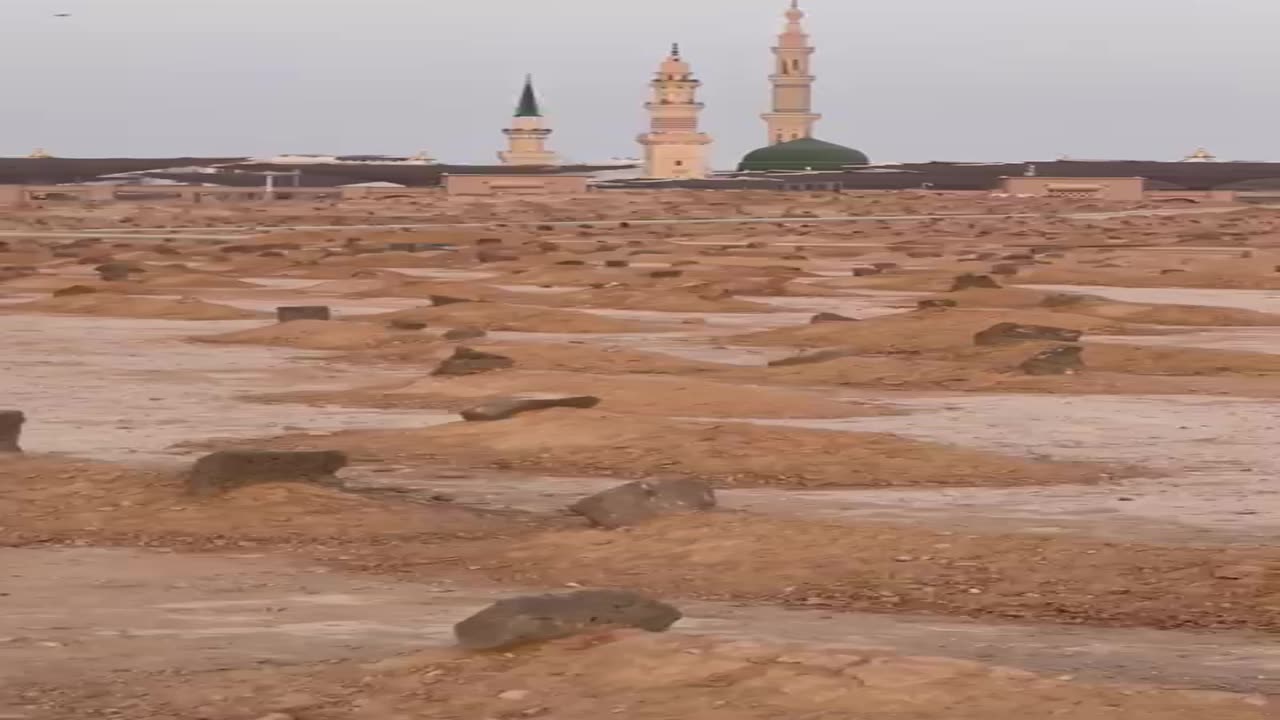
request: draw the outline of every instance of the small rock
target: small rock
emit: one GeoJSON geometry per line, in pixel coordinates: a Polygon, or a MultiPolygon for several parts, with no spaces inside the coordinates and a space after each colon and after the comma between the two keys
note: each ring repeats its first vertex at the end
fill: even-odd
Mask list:
{"type": "Polygon", "coordinates": [[[1043,298],[1039,304],[1042,307],[1052,308],[1073,306],[1096,298],[1092,296],[1074,293],[1053,293],[1043,298]]]}
{"type": "Polygon", "coordinates": [[[713,509],[717,503],[714,491],[706,482],[689,479],[670,479],[651,481],[638,481],[624,484],[582,499],[570,506],[571,511],[585,517],[597,526],[612,529],[640,524],[664,515],[707,511],[713,509]]]}
{"type": "Polygon", "coordinates": [[[949,308],[958,307],[958,303],[954,300],[948,299],[932,298],[917,301],[917,308],[923,310],[949,308]]]}
{"type": "Polygon", "coordinates": [[[466,421],[494,421],[508,419],[522,413],[559,407],[587,409],[597,406],[601,398],[593,396],[564,396],[560,397],[537,398],[533,397],[521,398],[505,398],[488,401],[480,405],[463,410],[460,414],[466,421]]]}
{"type": "Polygon", "coordinates": [[[1074,374],[1085,368],[1082,357],[1083,347],[1076,345],[1063,345],[1044,350],[1036,354],[1022,363],[1019,368],[1024,374],[1037,376],[1074,374]]]}
{"type": "Polygon", "coordinates": [[[877,275],[881,273],[880,269],[873,267],[856,267],[852,269],[851,274],[855,277],[864,277],[877,275]]]}
{"type": "Polygon", "coordinates": [[[784,367],[825,362],[851,356],[852,352],[848,350],[838,349],[830,349],[774,360],[768,363],[768,367],[784,367]]]}
{"type": "Polygon", "coordinates": [[[22,411],[14,410],[0,410],[0,453],[18,453],[22,452],[19,442],[23,425],[25,421],[25,415],[22,411]]]}
{"type": "Polygon", "coordinates": [[[671,278],[676,278],[683,275],[683,271],[669,269],[667,270],[655,270],[649,273],[649,277],[656,279],[671,278]]]}
{"type": "Polygon", "coordinates": [[[443,295],[429,295],[429,299],[433,307],[437,307],[468,302],[473,302],[469,299],[443,295]]]}
{"type": "Polygon", "coordinates": [[[331,319],[331,311],[329,306],[281,306],[276,308],[277,320],[282,323],[298,320],[319,320],[326,321],[331,319]]]}
{"type": "Polygon", "coordinates": [[[954,280],[950,290],[953,292],[968,289],[997,289],[1001,287],[994,279],[987,275],[968,273],[957,276],[954,280]]]}
{"type": "Polygon", "coordinates": [[[348,457],[340,451],[281,451],[229,450],[212,453],[197,460],[187,474],[187,489],[195,494],[214,494],[258,483],[289,481],[308,481],[335,482],[334,474],[348,464],[348,457]]]}
{"type": "Polygon", "coordinates": [[[514,367],[514,359],[496,354],[483,352],[464,347],[459,345],[450,357],[442,361],[430,374],[434,376],[462,376],[475,374],[514,367]]]}
{"type": "Polygon", "coordinates": [[[527,690],[510,690],[500,693],[497,697],[500,699],[510,701],[521,701],[526,699],[532,694],[527,690]]]}
{"type": "Polygon", "coordinates": [[[815,324],[831,322],[856,322],[858,319],[830,312],[821,312],[811,317],[810,324],[815,324]]]}
{"type": "Polygon", "coordinates": [[[466,340],[486,337],[487,333],[484,329],[463,327],[464,328],[453,328],[446,331],[442,336],[444,340],[466,340]]]}
{"type": "Polygon", "coordinates": [[[423,330],[428,326],[426,322],[398,318],[392,320],[387,324],[393,329],[410,331],[423,330]]]}
{"type": "Polygon", "coordinates": [[[97,289],[89,286],[76,284],[56,290],[52,294],[53,297],[58,297],[73,296],[97,293],[97,289]]]}
{"type": "Polygon", "coordinates": [[[653,632],[663,632],[682,617],[680,611],[669,605],[634,592],[609,590],[588,590],[562,594],[518,597],[499,601],[454,626],[455,636],[462,647],[472,650],[502,650],[530,643],[547,641],[608,627],[633,627],[653,632]]]}
{"type": "Polygon", "coordinates": [[[115,282],[128,280],[130,275],[133,273],[145,272],[145,268],[133,263],[125,262],[108,262],[97,266],[93,269],[98,273],[101,280],[115,282]]]}
{"type": "Polygon", "coordinates": [[[1021,267],[1018,263],[1001,263],[993,266],[990,271],[991,274],[1010,276],[1016,275],[1020,271],[1021,267]]]}
{"type": "Polygon", "coordinates": [[[629,262],[626,260],[620,260],[617,259],[613,260],[607,260],[603,263],[605,267],[614,268],[624,268],[629,266],[629,262]]]}
{"type": "Polygon", "coordinates": [[[1029,341],[1075,342],[1079,340],[1083,334],[1081,331],[1049,326],[1030,325],[1008,322],[1002,322],[975,334],[974,343],[980,346],[998,345],[1029,341]]]}
{"type": "Polygon", "coordinates": [[[1260,566],[1246,565],[1234,565],[1215,568],[1212,572],[1213,577],[1219,579],[1241,580],[1257,578],[1264,576],[1267,572],[1266,568],[1260,566]]]}

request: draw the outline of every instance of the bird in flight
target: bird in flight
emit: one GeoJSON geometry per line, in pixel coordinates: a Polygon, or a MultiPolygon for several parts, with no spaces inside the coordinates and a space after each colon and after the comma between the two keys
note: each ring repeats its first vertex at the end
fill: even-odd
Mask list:
{"type": "Polygon", "coordinates": [[[62,12],[64,13],[56,13],[55,12],[54,17],[61,18],[67,18],[72,16],[72,14],[67,12],[62,12]]]}

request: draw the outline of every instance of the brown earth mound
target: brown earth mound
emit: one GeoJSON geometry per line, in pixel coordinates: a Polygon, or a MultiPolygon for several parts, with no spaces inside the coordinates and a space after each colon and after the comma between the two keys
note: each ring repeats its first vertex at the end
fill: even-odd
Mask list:
{"type": "Polygon", "coordinates": [[[199,320],[223,320],[244,319],[260,317],[259,313],[228,306],[210,303],[195,298],[171,299],[120,295],[113,293],[95,293],[89,294],[47,298],[26,303],[0,306],[0,311],[10,313],[49,313],[109,317],[149,319],[199,320]]]}
{"type": "Polygon", "coordinates": [[[771,312],[776,309],[768,305],[726,296],[701,285],[684,287],[644,289],[606,288],[565,293],[545,294],[530,296],[527,302],[562,307],[583,307],[670,312],[698,312],[721,313],[771,312]]]}
{"type": "Polygon", "coordinates": [[[1245,309],[1178,304],[1154,304],[1114,301],[1092,295],[1057,293],[1018,288],[973,289],[960,292],[939,294],[928,299],[949,299],[966,308],[1023,308],[1044,307],[1047,298],[1052,305],[1048,309],[1069,314],[1090,316],[1138,324],[1182,326],[1280,326],[1280,315],[1245,309]]]}
{"type": "Polygon", "coordinates": [[[382,279],[388,281],[402,281],[409,280],[410,276],[390,270],[377,268],[357,268],[333,266],[306,265],[270,274],[274,277],[300,279],[331,280],[358,279],[356,280],[382,279]]]}
{"type": "Polygon", "coordinates": [[[360,268],[426,268],[441,266],[437,255],[422,255],[404,252],[380,252],[354,255],[332,255],[320,261],[321,265],[360,268]]]}
{"type": "Polygon", "coordinates": [[[308,293],[336,295],[361,295],[371,297],[387,297],[386,293],[391,291],[399,285],[400,280],[381,277],[373,278],[353,278],[324,281],[305,287],[300,291],[308,293]]]}
{"type": "Polygon", "coordinates": [[[1280,288],[1280,274],[1263,274],[1256,264],[1233,271],[1207,271],[1190,269],[1185,272],[1161,273],[1159,269],[1137,270],[1130,268],[1043,268],[1020,275],[1017,281],[1027,284],[1067,285],[1103,285],[1123,287],[1162,288],[1244,289],[1272,290],[1280,288]]]}
{"type": "Polygon", "coordinates": [[[1085,352],[1086,364],[1099,370],[1146,375],[1223,375],[1232,374],[1273,376],[1280,373],[1280,355],[1265,353],[1194,348],[1138,346],[1107,343],[1088,344],[1085,352]]]}
{"type": "Polygon", "coordinates": [[[76,717],[91,717],[108,699],[113,707],[128,707],[135,718],[283,718],[295,715],[265,711],[304,707],[307,720],[440,718],[459,719],[548,717],[558,720],[594,720],[614,716],[635,720],[844,720],[1026,720],[1033,717],[1066,720],[1263,720],[1271,714],[1266,698],[1228,693],[1085,683],[952,658],[895,656],[876,650],[835,650],[618,630],[501,653],[462,655],[453,651],[434,651],[370,662],[182,674],[179,678],[153,677],[138,686],[117,682],[110,686],[90,682],[32,693],[76,717]]]}
{"type": "Polygon", "coordinates": [[[471,327],[497,331],[564,333],[593,333],[608,334],[654,332],[655,325],[606,317],[584,312],[497,303],[477,303],[467,302],[435,307],[415,308],[367,316],[369,320],[381,321],[402,320],[425,322],[430,327],[471,327]]]}
{"type": "Polygon", "coordinates": [[[957,275],[975,270],[970,267],[953,270],[915,270],[890,274],[874,275],[862,277],[848,277],[817,280],[813,284],[821,287],[841,289],[861,289],[935,293],[948,291],[957,275]]]}
{"type": "Polygon", "coordinates": [[[341,449],[352,455],[398,461],[432,459],[465,466],[519,468],[563,475],[600,474],[623,477],[679,476],[705,479],[732,486],[833,487],[1000,486],[1098,482],[1125,470],[1093,464],[1030,460],[880,434],[763,426],[743,423],[684,422],[580,410],[550,410],[497,423],[454,423],[420,430],[350,431],[325,437],[287,436],[266,442],[278,449],[341,449]]]}
{"type": "Polygon", "coordinates": [[[71,275],[64,276],[52,275],[34,275],[7,281],[0,282],[0,287],[8,291],[27,292],[27,293],[52,292],[73,285],[82,285],[94,288],[102,292],[131,293],[148,293],[147,288],[135,282],[106,282],[99,280],[97,276],[71,275]]]}
{"type": "Polygon", "coordinates": [[[244,289],[261,287],[251,283],[236,279],[207,273],[181,273],[167,274],[147,273],[137,278],[137,283],[143,287],[154,288],[233,288],[244,289]]]}
{"type": "Polygon", "coordinates": [[[867,386],[912,389],[996,390],[1037,392],[1130,393],[1176,394],[1181,393],[1257,394],[1273,398],[1277,392],[1266,388],[1267,379],[1280,373],[1280,355],[1192,348],[1173,348],[1096,343],[1086,343],[1083,356],[1085,368],[1080,374],[1045,377],[1027,377],[1018,370],[1020,364],[1038,352],[1051,347],[1052,343],[1029,342],[999,347],[958,347],[891,355],[849,355],[820,362],[781,367],[738,369],[735,375],[743,380],[771,384],[867,386]],[[1222,378],[1223,384],[1161,382],[1154,377],[1143,381],[1142,376],[1222,378]],[[1234,382],[1238,379],[1257,380],[1254,384],[1234,382]]]}
{"type": "Polygon", "coordinates": [[[394,297],[427,299],[433,296],[446,296],[475,301],[497,301],[508,300],[513,294],[481,283],[466,281],[433,281],[412,280],[386,284],[379,288],[350,293],[350,297],[364,298],[373,297],[394,297]]]}
{"type": "Polygon", "coordinates": [[[1280,326],[1280,314],[1267,313],[1246,309],[1189,305],[1144,304],[1102,301],[1088,303],[1070,308],[1074,312],[1139,324],[1179,326],[1280,326]]]}
{"type": "MultiPolygon", "coordinates": [[[[723,375],[733,373],[733,366],[681,358],[670,355],[609,346],[543,343],[479,343],[476,348],[513,358],[516,362],[516,369],[612,374],[628,373],[694,375],[723,375]]],[[[440,361],[452,349],[427,346],[403,345],[344,355],[344,360],[357,363],[380,362],[428,366],[440,361]]]]}
{"type": "Polygon", "coordinates": [[[452,378],[429,378],[388,386],[338,391],[301,392],[259,396],[255,399],[277,402],[301,402],[366,407],[443,409],[457,411],[473,406],[485,398],[527,394],[588,395],[602,398],[602,408],[611,413],[674,417],[801,418],[834,418],[883,414],[888,412],[869,405],[838,402],[814,393],[735,385],[699,379],[656,376],[622,375],[599,375],[559,372],[513,371],[452,378]]]}
{"type": "Polygon", "coordinates": [[[105,464],[36,457],[0,459],[0,480],[6,490],[0,496],[0,544],[17,545],[33,542],[67,541],[85,538],[109,543],[244,547],[248,545],[322,541],[326,543],[381,542],[397,537],[410,542],[428,539],[517,529],[522,521],[515,517],[500,519],[456,508],[409,504],[377,500],[314,485],[284,483],[253,486],[212,498],[196,498],[185,494],[183,482],[174,474],[105,464]]]}
{"type": "Polygon", "coordinates": [[[876,317],[853,323],[823,323],[764,331],[729,337],[726,342],[739,345],[760,346],[826,347],[837,346],[847,347],[860,354],[939,351],[971,347],[976,333],[1002,322],[1059,327],[1099,334],[1134,334],[1139,331],[1118,322],[1071,314],[1036,310],[988,310],[963,308],[917,311],[876,317]]]}
{"type": "Polygon", "coordinates": [[[436,339],[416,332],[398,332],[380,324],[351,321],[298,320],[228,333],[196,336],[190,339],[198,342],[228,344],[250,344],[318,350],[355,350],[378,348],[406,343],[432,345],[436,339]]]}
{"type": "Polygon", "coordinates": [[[664,519],[619,533],[591,530],[563,530],[525,538],[518,547],[475,549],[476,557],[501,558],[499,577],[540,587],[573,582],[588,586],[633,588],[661,594],[772,602],[863,611],[922,612],[1166,628],[1187,627],[1280,630],[1280,589],[1274,572],[1280,567],[1280,549],[1259,547],[1169,547],[1033,535],[969,535],[878,523],[855,525],[728,514],[664,519]]]}

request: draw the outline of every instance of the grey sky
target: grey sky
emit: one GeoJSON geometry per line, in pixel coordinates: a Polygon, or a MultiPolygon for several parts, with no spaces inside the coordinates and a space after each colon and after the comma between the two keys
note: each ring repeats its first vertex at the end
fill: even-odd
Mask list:
{"type": "MultiPolygon", "coordinates": [[[[534,72],[554,128],[554,149],[578,161],[638,154],[634,136],[643,129],[647,80],[671,41],[679,41],[704,84],[704,127],[716,137],[715,165],[724,168],[765,139],[758,115],[767,105],[770,49],[786,0],[70,0],[0,0],[0,155],[21,155],[40,145],[61,156],[265,154],[279,152],[430,152],[449,162],[492,162],[524,72],[534,72]]],[[[1057,157],[1174,159],[1203,144],[1225,159],[1280,159],[1277,135],[1280,1],[1261,0],[803,0],[819,52],[816,60],[819,137],[861,148],[877,160],[1025,160],[1057,157]]]]}

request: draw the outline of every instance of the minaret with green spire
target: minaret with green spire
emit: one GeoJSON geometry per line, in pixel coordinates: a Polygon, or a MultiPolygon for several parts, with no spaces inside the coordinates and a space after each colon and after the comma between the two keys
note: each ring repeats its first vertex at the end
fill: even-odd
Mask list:
{"type": "Polygon", "coordinates": [[[525,83],[515,113],[515,117],[541,117],[542,115],[533,86],[532,75],[526,75],[525,83]]]}
{"type": "Polygon", "coordinates": [[[557,155],[546,148],[547,138],[552,134],[552,130],[545,127],[541,110],[533,84],[532,75],[526,77],[516,108],[511,126],[503,131],[508,139],[508,149],[497,154],[504,165],[558,165],[557,155]]]}

